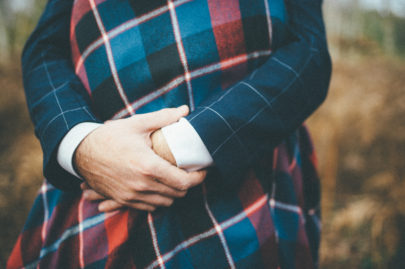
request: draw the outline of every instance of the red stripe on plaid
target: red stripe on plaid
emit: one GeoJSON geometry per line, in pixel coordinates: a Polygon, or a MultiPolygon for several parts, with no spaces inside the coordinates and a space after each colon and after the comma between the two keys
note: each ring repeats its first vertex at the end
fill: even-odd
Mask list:
{"type": "Polygon", "coordinates": [[[91,7],[88,1],[75,1],[75,4],[73,5],[72,16],[72,21],[73,25],[77,25],[82,18],[91,10],[91,7]]]}
{"type": "MultiPolygon", "coordinates": [[[[217,63],[212,64],[195,70],[190,72],[190,78],[193,79],[215,72],[221,69],[231,68],[244,62],[250,59],[256,59],[260,57],[266,57],[270,55],[272,51],[268,50],[269,51],[256,51],[249,54],[240,55],[230,59],[217,63]]],[[[177,77],[164,86],[136,100],[131,104],[135,111],[141,107],[151,102],[166,93],[169,92],[180,85],[185,82],[185,78],[183,74],[182,76],[177,77]]],[[[122,109],[112,116],[112,119],[117,119],[122,118],[128,116],[128,112],[124,109],[122,109]]]]}
{"type": "Polygon", "coordinates": [[[22,236],[20,235],[8,260],[6,267],[8,269],[13,269],[22,268],[24,265],[22,257],[21,248],[21,238],[22,236]]]}
{"type": "MultiPolygon", "coordinates": [[[[303,189],[303,185],[302,172],[301,167],[297,166],[299,165],[294,165],[294,167],[290,172],[293,183],[294,188],[296,197],[297,197],[298,204],[301,208],[305,208],[305,199],[303,189]]],[[[297,163],[297,159],[295,159],[299,156],[297,156],[293,158],[292,163],[290,166],[291,168],[292,164],[298,164],[297,163]]]]}
{"type": "Polygon", "coordinates": [[[276,158],[277,164],[276,168],[278,171],[282,171],[288,174],[290,174],[289,165],[290,167],[290,159],[289,161],[290,156],[288,154],[287,149],[285,145],[282,145],[278,147],[279,153],[277,157],[276,158]]]}
{"type": "Polygon", "coordinates": [[[245,40],[239,4],[239,1],[234,0],[230,1],[216,0],[209,0],[208,3],[211,19],[211,23],[213,27],[213,32],[215,37],[219,55],[221,60],[231,58],[237,55],[241,55],[246,53],[246,50],[244,46],[245,40]]]}
{"type": "Polygon", "coordinates": [[[80,78],[89,96],[91,96],[91,91],[85,66],[83,64],[84,59],[83,59],[78,46],[77,41],[75,28],[75,24],[71,24],[70,32],[71,48],[72,58],[72,62],[73,62],[75,66],[77,62],[81,64],[75,67],[75,72],[80,78]]]}
{"type": "MultiPolygon", "coordinates": [[[[270,209],[267,202],[265,206],[262,211],[261,209],[249,215],[248,216],[251,223],[255,229],[260,246],[260,251],[262,258],[263,263],[265,268],[277,268],[278,261],[277,260],[276,255],[269,255],[269,253],[277,253],[277,245],[274,225],[269,213],[270,209]]],[[[256,199],[264,195],[264,191],[260,183],[253,172],[250,173],[249,179],[244,182],[240,189],[239,195],[243,208],[249,208],[250,204],[254,203],[256,199]]]]}
{"type": "MultiPolygon", "coordinates": [[[[259,210],[252,214],[248,215],[249,219],[251,223],[255,228],[260,245],[262,245],[275,231],[272,221],[268,213],[270,209],[266,210],[259,210]]],[[[242,204],[243,208],[247,208],[265,194],[261,185],[257,178],[252,171],[248,179],[244,183],[240,188],[239,197],[242,204]]]]}
{"type": "Polygon", "coordinates": [[[48,253],[39,260],[38,268],[80,268],[79,259],[78,255],[79,241],[77,236],[72,236],[63,241],[63,243],[58,247],[58,251],[55,251],[48,253]]]}
{"type": "Polygon", "coordinates": [[[128,238],[128,218],[129,212],[130,211],[126,210],[125,211],[121,211],[115,215],[109,218],[107,217],[104,223],[108,241],[108,253],[112,253],[115,249],[125,242],[128,238]]]}
{"type": "Polygon", "coordinates": [[[61,238],[64,232],[73,226],[78,225],[78,217],[79,199],[75,199],[71,200],[66,198],[63,202],[56,205],[48,222],[50,229],[47,233],[46,241],[44,242],[44,246],[48,246],[53,244],[55,242],[60,238],[61,238]]]}
{"type": "MultiPolygon", "coordinates": [[[[246,55],[245,40],[240,10],[239,1],[233,0],[234,1],[209,0],[208,2],[211,18],[211,22],[213,26],[213,31],[217,46],[218,53],[221,60],[229,59],[238,55],[246,55]]],[[[246,74],[247,68],[246,64],[241,64],[229,70],[228,70],[222,74],[222,88],[225,89],[240,79],[241,75],[246,74]]]]}
{"type": "MultiPolygon", "coordinates": [[[[74,5],[73,5],[72,20],[73,25],[77,25],[82,18],[90,11],[91,11],[91,6],[89,2],[90,1],[75,1],[74,5]]],[[[107,0],[97,0],[94,2],[98,5],[99,5],[107,0]]]]}
{"type": "Polygon", "coordinates": [[[303,269],[312,269],[314,268],[314,264],[309,246],[309,243],[306,230],[305,229],[305,221],[303,216],[301,217],[300,218],[300,222],[298,232],[298,238],[297,245],[296,249],[300,251],[296,251],[295,256],[295,261],[299,261],[299,265],[296,266],[303,269]]]}
{"type": "MultiPolygon", "coordinates": [[[[83,250],[82,254],[83,260],[79,262],[81,262],[84,268],[88,265],[103,259],[108,256],[109,252],[109,240],[106,229],[105,225],[101,224],[100,225],[96,225],[85,230],[83,230],[83,224],[81,228],[79,225],[80,231],[79,238],[83,238],[83,250]]],[[[107,217],[105,221],[108,221],[107,217]]]]}

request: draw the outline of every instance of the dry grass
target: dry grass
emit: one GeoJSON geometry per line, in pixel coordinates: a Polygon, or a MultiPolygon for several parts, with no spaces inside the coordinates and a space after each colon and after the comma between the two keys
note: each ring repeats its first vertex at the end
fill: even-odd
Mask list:
{"type": "Polygon", "coordinates": [[[348,56],[340,58],[335,62],[329,97],[323,106],[309,121],[320,161],[320,167],[323,183],[324,230],[321,257],[324,268],[405,268],[405,230],[403,226],[405,219],[405,207],[402,202],[405,197],[405,97],[404,93],[405,77],[405,62],[395,59],[388,59],[377,55],[373,57],[362,57],[348,56]]]}
{"type": "MultiPolygon", "coordinates": [[[[405,63],[400,61],[379,56],[369,57],[342,56],[335,61],[333,77],[329,97],[323,106],[314,114],[309,123],[318,153],[323,185],[324,228],[321,255],[323,268],[405,268],[402,260],[405,255],[405,229],[401,227],[405,220],[405,184],[404,180],[405,172],[404,158],[405,152],[405,96],[404,92],[405,78],[405,63]]],[[[39,144],[33,135],[33,129],[28,117],[21,83],[19,68],[0,69],[0,84],[2,88],[0,102],[0,239],[0,267],[2,267],[24,222],[41,180],[41,152],[39,144]]]]}
{"type": "Polygon", "coordinates": [[[13,66],[9,66],[6,70],[0,67],[0,83],[1,87],[0,108],[0,236],[1,240],[0,247],[0,268],[4,268],[5,262],[18,235],[22,228],[42,178],[41,171],[41,150],[38,142],[33,134],[33,128],[28,116],[20,75],[20,70],[13,66]]]}

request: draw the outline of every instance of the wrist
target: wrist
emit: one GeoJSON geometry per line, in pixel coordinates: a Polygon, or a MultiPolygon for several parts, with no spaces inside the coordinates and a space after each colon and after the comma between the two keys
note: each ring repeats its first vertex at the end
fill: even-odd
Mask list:
{"type": "Polygon", "coordinates": [[[152,149],[156,152],[155,153],[172,164],[177,166],[176,161],[171,151],[163,134],[160,128],[151,134],[152,149]]]}

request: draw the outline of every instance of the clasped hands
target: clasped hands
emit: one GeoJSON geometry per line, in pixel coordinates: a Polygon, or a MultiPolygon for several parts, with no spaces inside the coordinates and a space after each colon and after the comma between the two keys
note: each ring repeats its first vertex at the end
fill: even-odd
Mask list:
{"type": "Polygon", "coordinates": [[[77,148],[74,158],[74,163],[78,172],[85,180],[82,186],[84,198],[91,201],[100,200],[98,208],[103,212],[107,212],[119,209],[123,207],[129,207],[141,210],[152,211],[161,206],[168,207],[173,203],[174,199],[184,197],[188,189],[202,183],[206,175],[206,171],[187,172],[175,166],[175,161],[160,129],[174,122],[187,115],[189,111],[187,106],[182,106],[178,108],[169,108],[149,113],[135,115],[129,118],[109,121],[89,134],[77,148]]]}

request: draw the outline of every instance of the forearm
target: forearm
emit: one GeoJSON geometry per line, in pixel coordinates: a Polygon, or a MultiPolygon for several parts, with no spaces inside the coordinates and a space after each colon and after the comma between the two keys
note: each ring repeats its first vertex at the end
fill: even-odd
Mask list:
{"type": "Polygon", "coordinates": [[[22,60],[22,66],[24,85],[28,107],[35,128],[35,132],[41,143],[44,155],[44,174],[55,186],[66,190],[78,188],[79,182],[59,165],[56,159],[57,149],[62,138],[76,125],[82,122],[98,122],[97,118],[91,112],[88,98],[80,81],[74,73],[71,62],[71,57],[69,41],[70,15],[73,1],[58,1],[50,0],[36,28],[25,45],[22,60]]]}
{"type": "Polygon", "coordinates": [[[288,13],[290,17],[289,28],[291,32],[290,42],[274,51],[267,61],[249,76],[226,91],[214,95],[206,101],[192,113],[187,118],[199,134],[212,156],[216,165],[231,185],[237,182],[254,164],[260,158],[271,155],[272,150],[285,138],[301,125],[304,121],[325,99],[329,83],[331,68],[321,11],[321,1],[289,0],[287,4],[288,13]]]}

